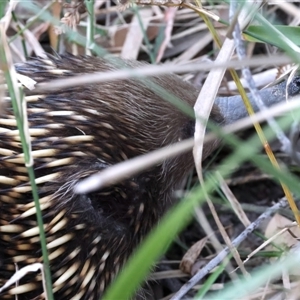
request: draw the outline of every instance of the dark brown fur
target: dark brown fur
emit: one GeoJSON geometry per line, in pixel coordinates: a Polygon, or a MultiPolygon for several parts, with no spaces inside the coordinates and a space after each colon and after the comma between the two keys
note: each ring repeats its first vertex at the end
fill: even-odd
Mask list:
{"type": "MultiPolygon", "coordinates": [[[[152,91],[143,80],[126,80],[87,85],[44,94],[27,105],[30,129],[41,129],[41,132],[31,132],[33,152],[35,156],[35,177],[43,182],[38,184],[50,256],[53,285],[56,300],[69,299],[76,295],[80,299],[98,299],[136,246],[160,218],[172,201],[174,191],[180,187],[184,178],[194,165],[191,153],[169,160],[122,183],[87,195],[75,195],[72,189],[79,180],[119,162],[192,136],[194,131],[194,121],[152,91]],[[75,271],[58,284],[56,281],[69,270],[75,271]],[[64,236],[64,241],[54,247],[52,243],[64,236]],[[52,148],[52,152],[40,153],[35,151],[52,148]],[[53,177],[41,180],[49,174],[53,177]],[[69,137],[77,137],[72,142],[69,137]]],[[[10,134],[10,130],[15,130],[16,126],[6,125],[5,121],[13,118],[10,107],[0,118],[0,156],[0,175],[16,180],[12,183],[0,182],[0,282],[1,287],[14,273],[16,267],[21,268],[31,263],[41,261],[40,244],[37,231],[28,237],[25,232],[37,226],[30,187],[24,163],[14,161],[22,152],[18,137],[10,134]],[[7,224],[19,225],[10,233],[7,224]],[[24,215],[32,208],[32,213],[28,216],[24,215]],[[9,154],[6,150],[14,151],[9,154]]],[[[61,58],[52,58],[46,61],[38,59],[17,67],[18,72],[28,76],[39,82],[46,82],[52,79],[99,71],[107,71],[117,68],[102,59],[66,56],[61,58]],[[52,70],[66,70],[54,75],[52,70]]],[[[192,106],[196,100],[198,92],[193,86],[172,75],[149,78],[152,82],[192,106]]],[[[40,298],[41,289],[40,274],[30,274],[20,281],[20,285],[31,283],[28,293],[20,295],[18,299],[40,298]]],[[[0,299],[15,299],[11,295],[18,292],[19,287],[6,290],[0,299]]],[[[139,62],[121,62],[128,67],[139,67],[139,62]]],[[[220,123],[221,119],[215,108],[211,117],[220,123]]],[[[35,94],[26,90],[26,95],[35,94]]]]}

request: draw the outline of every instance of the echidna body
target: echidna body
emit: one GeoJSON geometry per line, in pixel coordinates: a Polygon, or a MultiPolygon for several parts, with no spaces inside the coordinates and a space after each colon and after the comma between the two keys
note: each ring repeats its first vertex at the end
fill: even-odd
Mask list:
{"type": "MultiPolygon", "coordinates": [[[[35,91],[25,90],[28,116],[34,161],[34,168],[47,240],[55,300],[72,299],[90,300],[99,298],[141,240],[158,221],[171,203],[175,190],[180,188],[184,179],[193,166],[192,154],[188,153],[166,161],[122,183],[85,195],[74,194],[73,189],[77,182],[114,164],[192,136],[194,132],[194,120],[185,115],[162,97],[162,91],[193,107],[199,91],[173,74],[146,79],[129,79],[74,87],[53,92],[46,92],[37,95],[35,91]]],[[[33,200],[15,119],[8,99],[0,116],[0,287],[20,268],[36,262],[43,262],[33,200]]],[[[39,83],[60,78],[99,71],[109,71],[122,67],[139,67],[141,63],[118,60],[109,63],[104,59],[89,57],[76,57],[67,55],[59,58],[36,59],[16,67],[19,73],[30,77],[39,83]]],[[[40,273],[30,273],[13,286],[4,290],[0,299],[14,299],[17,294],[19,300],[44,298],[40,273]]],[[[240,97],[218,98],[209,119],[219,124],[231,123],[247,114],[240,97]]],[[[260,92],[267,106],[286,100],[286,82],[260,92]]],[[[293,96],[299,93],[300,78],[296,77],[288,88],[288,93],[293,96]]],[[[214,147],[214,143],[204,147],[204,157],[208,155],[214,147]]]]}
{"type": "MultiPolygon", "coordinates": [[[[81,86],[38,95],[26,89],[29,124],[34,162],[34,167],[47,239],[55,299],[99,299],[107,285],[111,282],[135,247],[159,219],[170,204],[173,194],[194,164],[191,153],[172,159],[120,184],[85,195],[74,195],[73,188],[77,182],[116,163],[192,136],[194,131],[194,121],[185,115],[150,89],[147,84],[139,80],[124,80],[81,86]]],[[[33,263],[42,261],[39,236],[32,196],[15,119],[8,100],[5,111],[0,117],[0,176],[0,287],[12,276],[16,270],[33,263]]],[[[19,73],[30,77],[38,82],[46,82],[52,79],[99,71],[115,70],[114,64],[102,59],[83,57],[75,57],[68,55],[60,58],[36,59],[16,67],[19,73]]],[[[192,106],[197,96],[196,88],[173,75],[150,78],[151,82],[192,106]]],[[[23,278],[18,285],[9,288],[1,295],[1,299],[14,299],[14,295],[19,295],[19,299],[42,298],[41,274],[31,273],[23,278]]],[[[123,62],[125,67],[136,67],[141,64],[135,62],[123,62]]],[[[220,116],[216,110],[211,115],[220,121],[220,116]]]]}

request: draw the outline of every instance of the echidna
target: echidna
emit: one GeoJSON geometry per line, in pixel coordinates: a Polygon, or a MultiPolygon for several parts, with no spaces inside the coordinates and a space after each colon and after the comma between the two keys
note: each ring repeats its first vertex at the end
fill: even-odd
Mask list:
{"type": "MultiPolygon", "coordinates": [[[[79,180],[117,163],[194,135],[194,121],[159,96],[141,81],[127,79],[99,84],[93,84],[38,94],[33,91],[25,90],[36,177],[45,227],[55,299],[99,299],[107,285],[111,282],[135,247],[161,217],[172,201],[173,192],[177,189],[193,166],[193,159],[190,152],[155,167],[117,185],[84,195],[74,195],[73,188],[79,180]]],[[[8,100],[0,118],[0,287],[19,269],[42,259],[34,205],[15,120],[8,100]]],[[[39,83],[76,74],[115,69],[114,65],[101,58],[65,56],[36,59],[17,66],[17,72],[29,76],[39,83]]],[[[173,75],[150,77],[154,83],[192,106],[197,98],[198,91],[190,84],[173,75]]],[[[18,285],[9,288],[1,295],[1,299],[15,299],[13,295],[19,295],[19,299],[42,299],[41,275],[31,273],[23,278],[18,285]]],[[[239,99],[220,98],[212,111],[211,119],[218,123],[228,123],[246,114],[239,99]],[[237,106],[242,108],[239,116],[230,113],[238,111],[237,106]]],[[[264,98],[276,102],[285,100],[285,82],[261,93],[264,98]]],[[[141,63],[124,61],[124,66],[137,67],[141,63]]],[[[206,155],[212,150],[207,147],[206,155]]]]}

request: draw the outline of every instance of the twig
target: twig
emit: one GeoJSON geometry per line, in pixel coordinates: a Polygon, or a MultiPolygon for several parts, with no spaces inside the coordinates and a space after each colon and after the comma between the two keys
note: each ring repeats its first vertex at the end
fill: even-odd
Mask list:
{"type": "MultiPolygon", "coordinates": [[[[230,253],[229,247],[226,247],[213,259],[182,287],[170,300],[178,300],[191,290],[198,282],[212,270],[221,263],[226,256],[230,253]]],[[[236,247],[250,235],[264,220],[268,218],[280,209],[285,208],[288,204],[286,199],[284,198],[277,203],[257,218],[257,220],[250,224],[237,238],[232,241],[232,247],[236,247]]]]}
{"type": "Polygon", "coordinates": [[[88,74],[76,76],[69,78],[52,80],[46,84],[41,83],[36,86],[36,92],[56,90],[63,88],[89,84],[115,80],[126,79],[134,77],[140,78],[142,76],[157,76],[170,73],[180,73],[200,71],[208,71],[212,69],[223,68],[239,68],[243,66],[261,66],[263,63],[265,67],[269,66],[273,66],[275,62],[279,64],[283,64],[290,63],[292,60],[288,57],[284,55],[276,55],[265,58],[265,56],[256,58],[246,59],[242,61],[235,61],[207,62],[196,64],[180,65],[156,66],[148,65],[145,67],[107,72],[96,72],[92,74],[88,74]]]}
{"type": "MultiPolygon", "coordinates": [[[[193,145],[193,139],[185,140],[180,142],[131,159],[117,164],[91,176],[92,179],[89,177],[79,182],[75,187],[74,193],[88,193],[96,189],[100,189],[113,183],[119,182],[149,167],[161,162],[166,159],[192,149],[193,145]]],[[[260,122],[266,119],[266,114],[280,115],[292,110],[299,112],[300,101],[292,101],[294,102],[282,103],[275,105],[266,112],[261,112],[252,116],[251,118],[247,117],[223,128],[223,133],[226,134],[235,132],[243,128],[247,128],[252,126],[253,122],[260,122]]],[[[205,137],[204,142],[205,143],[216,139],[216,134],[210,133],[205,137]]]]}

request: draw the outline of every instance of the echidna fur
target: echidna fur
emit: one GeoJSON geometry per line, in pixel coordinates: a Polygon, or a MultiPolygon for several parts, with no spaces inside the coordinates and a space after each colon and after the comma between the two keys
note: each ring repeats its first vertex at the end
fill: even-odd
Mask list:
{"type": "MultiPolygon", "coordinates": [[[[117,185],[84,195],[74,195],[73,188],[78,181],[113,164],[173,143],[193,135],[195,122],[159,96],[139,80],[129,79],[95,84],[91,84],[36,95],[35,91],[25,90],[34,161],[34,167],[47,239],[55,300],[70,299],[98,299],[140,241],[160,218],[172,201],[173,194],[193,165],[191,152],[159,165],[117,185]]],[[[39,236],[31,190],[25,166],[18,132],[9,99],[7,97],[0,120],[0,287],[19,269],[35,262],[42,262],[39,236]]],[[[18,73],[26,75],[40,83],[55,79],[99,71],[107,71],[115,69],[114,65],[101,58],[65,56],[60,57],[38,58],[16,66],[18,73]]],[[[27,274],[18,284],[7,289],[0,295],[1,299],[14,299],[17,294],[20,299],[42,299],[41,273],[27,274]]],[[[192,106],[197,96],[197,91],[193,86],[174,75],[150,77],[154,83],[192,106]]],[[[141,63],[124,61],[125,67],[138,67],[141,63]]],[[[212,118],[219,118],[218,112],[213,112],[212,118]]]]}

